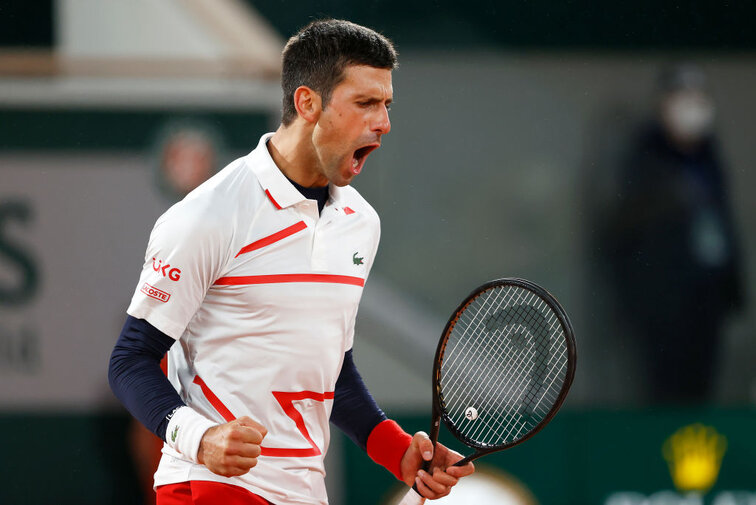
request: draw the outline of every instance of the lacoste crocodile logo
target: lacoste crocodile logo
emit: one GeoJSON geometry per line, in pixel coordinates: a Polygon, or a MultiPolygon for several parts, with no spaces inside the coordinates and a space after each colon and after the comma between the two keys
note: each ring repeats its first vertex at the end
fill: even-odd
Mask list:
{"type": "Polygon", "coordinates": [[[364,257],[359,257],[357,256],[358,252],[355,252],[353,255],[353,261],[354,265],[362,265],[363,263],[364,257]]]}
{"type": "Polygon", "coordinates": [[[171,441],[175,443],[176,439],[179,428],[177,425],[173,430],[171,434],[171,441]]]}

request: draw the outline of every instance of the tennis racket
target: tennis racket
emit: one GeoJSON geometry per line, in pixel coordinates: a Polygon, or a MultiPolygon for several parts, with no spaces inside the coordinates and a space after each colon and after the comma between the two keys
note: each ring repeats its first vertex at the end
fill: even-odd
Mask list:
{"type": "MultiPolygon", "coordinates": [[[[482,456],[512,447],[525,441],[542,429],[554,416],[564,401],[574,377],[576,362],[576,350],[572,326],[565,312],[556,299],[543,288],[527,280],[507,278],[491,281],[475,289],[456,309],[446,325],[436,351],[433,372],[432,420],[429,438],[436,445],[441,419],[454,437],[475,451],[454,465],[461,466],[482,456]]],[[[414,486],[398,505],[419,505],[425,502],[414,486]]],[[[431,463],[426,461],[423,468],[428,471],[431,463]]]]}

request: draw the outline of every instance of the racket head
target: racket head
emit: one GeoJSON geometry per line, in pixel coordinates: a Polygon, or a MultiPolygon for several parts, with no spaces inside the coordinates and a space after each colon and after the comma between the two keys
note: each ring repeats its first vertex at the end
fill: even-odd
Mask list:
{"type": "Polygon", "coordinates": [[[477,451],[459,463],[462,464],[486,454],[508,448],[523,442],[542,429],[554,416],[564,402],[574,377],[577,356],[573,328],[566,313],[555,297],[533,282],[516,278],[502,278],[485,283],[469,294],[453,313],[445,327],[436,352],[433,373],[433,424],[431,428],[431,440],[437,441],[439,419],[443,420],[449,431],[459,440],[477,451]]]}

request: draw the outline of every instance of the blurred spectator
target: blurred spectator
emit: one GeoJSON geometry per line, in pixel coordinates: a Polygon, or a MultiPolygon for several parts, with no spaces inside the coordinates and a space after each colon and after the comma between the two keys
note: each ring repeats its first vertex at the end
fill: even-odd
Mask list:
{"type": "Polygon", "coordinates": [[[196,187],[215,174],[222,160],[225,156],[222,136],[207,121],[180,119],[176,119],[168,122],[159,132],[154,154],[156,181],[162,193],[173,202],[180,200],[196,187]]]}
{"type": "Polygon", "coordinates": [[[618,181],[618,193],[608,214],[608,225],[604,235],[604,244],[622,324],[629,326],[640,347],[648,400],[653,403],[697,403],[711,400],[719,353],[723,320],[743,303],[735,226],[730,212],[721,158],[716,148],[713,130],[715,108],[707,89],[703,72],[694,65],[677,65],[664,70],[660,77],[657,116],[640,130],[627,156],[622,160],[618,181]]]}

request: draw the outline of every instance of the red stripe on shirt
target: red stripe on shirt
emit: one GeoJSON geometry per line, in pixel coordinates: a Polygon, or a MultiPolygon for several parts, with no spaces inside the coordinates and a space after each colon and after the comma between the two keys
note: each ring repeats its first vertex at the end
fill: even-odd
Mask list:
{"type": "Polygon", "coordinates": [[[193,382],[201,387],[203,393],[208,400],[218,413],[228,422],[235,420],[236,418],[220,400],[209,388],[203,380],[198,376],[195,377],[193,382]]]}
{"type": "Polygon", "coordinates": [[[242,255],[272,244],[294,234],[307,228],[307,226],[304,221],[301,221],[284,229],[256,241],[245,246],[239,251],[235,257],[242,255]]]}
{"type": "MultiPolygon", "coordinates": [[[[311,447],[299,448],[277,448],[261,446],[261,455],[272,457],[309,457],[322,455],[320,449],[311,437],[301,413],[295,408],[293,402],[310,399],[321,402],[334,399],[334,392],[319,393],[311,391],[285,392],[274,391],[272,393],[288,417],[293,420],[298,430],[311,447]]],[[[199,376],[195,376],[194,383],[200,386],[205,396],[217,412],[228,422],[235,421],[235,417],[199,376]]]]}
{"type": "Polygon", "coordinates": [[[321,455],[321,451],[310,435],[302,415],[294,406],[293,402],[306,399],[310,399],[321,402],[334,399],[334,392],[319,393],[311,391],[287,392],[274,391],[273,395],[281,406],[286,415],[294,421],[297,428],[310,445],[310,447],[304,448],[283,448],[261,447],[261,455],[275,457],[312,457],[321,455]]]}
{"type": "Polygon", "coordinates": [[[280,210],[282,208],[276,201],[272,196],[268,189],[265,189],[265,193],[275,207],[275,208],[280,210]]]}
{"type": "Polygon", "coordinates": [[[215,282],[216,285],[243,285],[304,282],[309,283],[331,283],[352,285],[364,287],[365,280],[359,277],[327,274],[274,274],[272,275],[238,276],[222,277],[215,282]]]}

